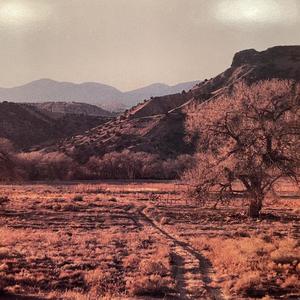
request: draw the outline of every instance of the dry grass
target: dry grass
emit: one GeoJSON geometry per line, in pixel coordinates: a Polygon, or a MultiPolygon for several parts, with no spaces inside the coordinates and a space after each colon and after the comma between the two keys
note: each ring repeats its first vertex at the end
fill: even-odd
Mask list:
{"type": "Polygon", "coordinates": [[[243,205],[221,207],[216,210],[206,207],[200,208],[191,204],[187,205],[182,195],[184,186],[176,183],[152,182],[153,183],[106,182],[99,183],[17,185],[1,186],[3,196],[8,196],[10,200],[0,210],[0,290],[13,295],[34,295],[42,299],[64,299],[85,300],[139,297],[162,297],[173,299],[180,297],[185,282],[178,282],[179,278],[172,257],[174,249],[173,241],[141,217],[138,211],[146,206],[145,213],[162,228],[176,239],[183,241],[208,260],[214,273],[206,275],[211,279],[211,286],[221,288],[222,292],[233,299],[245,299],[258,296],[273,299],[279,296],[299,295],[299,274],[300,270],[299,257],[299,217],[296,212],[300,209],[299,199],[286,197],[294,191],[288,186],[283,191],[284,199],[279,199],[276,203],[271,201],[263,212],[263,217],[259,222],[250,220],[242,213],[243,205]]]}
{"type": "Polygon", "coordinates": [[[220,238],[210,238],[194,238],[193,243],[194,247],[203,252],[211,261],[217,274],[219,281],[223,282],[223,287],[228,295],[237,294],[235,295],[253,296],[257,297],[271,294],[291,294],[299,292],[300,288],[297,266],[300,261],[300,250],[298,242],[294,239],[289,239],[282,240],[272,237],[267,241],[263,239],[254,237],[249,237],[232,239],[220,238]]]}
{"type": "Polygon", "coordinates": [[[174,284],[171,272],[170,257],[170,248],[162,246],[158,246],[155,250],[147,259],[143,259],[131,256],[125,261],[125,265],[132,271],[135,276],[131,276],[126,282],[126,287],[130,295],[135,296],[159,296],[163,297],[169,293],[174,289],[174,284]]]}

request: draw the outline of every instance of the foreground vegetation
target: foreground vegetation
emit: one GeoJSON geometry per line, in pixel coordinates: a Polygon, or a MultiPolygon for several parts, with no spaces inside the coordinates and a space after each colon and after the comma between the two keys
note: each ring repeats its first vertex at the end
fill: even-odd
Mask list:
{"type": "Polygon", "coordinates": [[[141,182],[69,183],[53,184],[1,185],[2,196],[7,196],[0,210],[0,289],[3,297],[14,299],[18,295],[29,295],[44,299],[99,299],[149,297],[158,297],[168,299],[249,299],[253,298],[276,299],[295,299],[300,296],[299,276],[300,268],[299,229],[300,195],[294,186],[282,181],[278,199],[268,198],[259,220],[248,219],[244,212],[245,202],[229,202],[226,206],[220,205],[215,209],[209,206],[199,207],[196,203],[185,198],[186,186],[178,182],[141,182]]]}

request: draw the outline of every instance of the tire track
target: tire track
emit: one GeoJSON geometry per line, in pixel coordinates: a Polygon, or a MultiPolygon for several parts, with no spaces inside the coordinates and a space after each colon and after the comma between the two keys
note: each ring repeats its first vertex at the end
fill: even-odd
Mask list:
{"type": "Polygon", "coordinates": [[[213,272],[210,262],[200,253],[188,244],[180,240],[175,236],[169,233],[158,223],[150,218],[145,211],[145,207],[137,210],[141,221],[154,228],[171,243],[172,255],[172,260],[174,263],[173,272],[176,283],[176,286],[180,296],[180,299],[199,299],[222,300],[223,296],[218,288],[213,288],[210,284],[212,281],[211,276],[213,272]]]}

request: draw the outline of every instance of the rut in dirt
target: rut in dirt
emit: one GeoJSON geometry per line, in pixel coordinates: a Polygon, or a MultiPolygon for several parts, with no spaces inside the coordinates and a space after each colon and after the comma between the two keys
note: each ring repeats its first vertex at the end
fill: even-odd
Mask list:
{"type": "Polygon", "coordinates": [[[180,240],[176,237],[169,233],[159,224],[150,218],[145,212],[145,208],[137,210],[141,220],[156,230],[170,242],[172,251],[171,256],[173,264],[173,275],[176,282],[176,287],[179,293],[180,299],[198,299],[223,300],[222,294],[219,288],[215,288],[210,285],[212,281],[211,276],[213,272],[210,261],[188,244],[180,240]]]}

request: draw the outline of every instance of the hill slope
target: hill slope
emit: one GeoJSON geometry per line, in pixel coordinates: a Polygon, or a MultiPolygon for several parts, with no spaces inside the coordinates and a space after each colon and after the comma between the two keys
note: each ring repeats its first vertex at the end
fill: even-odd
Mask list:
{"type": "Polygon", "coordinates": [[[27,103],[30,105],[42,110],[54,113],[65,114],[85,115],[90,116],[106,117],[110,117],[114,115],[113,114],[95,105],[87,104],[88,103],[70,102],[46,102],[42,103],[27,103]]]}
{"type": "Polygon", "coordinates": [[[172,86],[171,86],[164,84],[158,83],[154,84],[138,89],[124,93],[124,99],[128,106],[136,105],[138,103],[144,100],[145,99],[149,99],[150,97],[154,97],[168,95],[181,92],[184,90],[188,91],[189,90],[198,83],[201,81],[193,81],[191,82],[179,83],[179,84],[172,86]]]}
{"type": "Polygon", "coordinates": [[[102,123],[108,120],[104,117],[89,116],[69,114],[56,114],[38,109],[30,105],[7,102],[4,102],[0,104],[0,136],[9,139],[14,144],[16,148],[26,148],[43,143],[52,143],[61,138],[65,138],[72,135],[81,133],[102,123]]]}
{"type": "Polygon", "coordinates": [[[116,119],[95,128],[82,135],[76,136],[50,148],[46,149],[48,151],[58,149],[83,161],[92,155],[101,155],[110,151],[120,151],[124,149],[130,149],[134,151],[145,151],[158,154],[162,157],[171,157],[179,154],[193,152],[193,145],[186,144],[184,140],[184,126],[185,116],[183,108],[186,104],[192,101],[204,102],[212,99],[221,93],[226,89],[230,89],[235,83],[244,80],[250,83],[265,79],[275,78],[300,80],[300,46],[279,46],[259,52],[252,49],[239,52],[234,57],[231,67],[214,78],[196,85],[189,92],[161,97],[155,97],[130,109],[116,119]]]}

